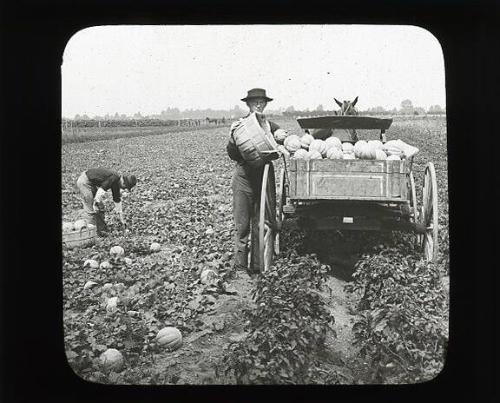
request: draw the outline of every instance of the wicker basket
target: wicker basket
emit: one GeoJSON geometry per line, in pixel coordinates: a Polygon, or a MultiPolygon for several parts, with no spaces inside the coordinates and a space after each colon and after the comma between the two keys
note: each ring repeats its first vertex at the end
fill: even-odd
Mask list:
{"type": "Polygon", "coordinates": [[[97,235],[97,228],[94,226],[90,228],[88,227],[84,227],[79,230],[72,231],[63,233],[62,240],[63,245],[68,248],[72,248],[82,246],[87,246],[93,243],[97,235]]]}
{"type": "Polygon", "coordinates": [[[243,158],[249,165],[256,167],[262,166],[267,162],[278,157],[278,153],[275,153],[277,145],[273,141],[272,135],[268,130],[265,120],[265,116],[260,113],[258,117],[255,113],[251,113],[247,118],[243,119],[242,123],[234,130],[233,135],[235,143],[243,158]]]}

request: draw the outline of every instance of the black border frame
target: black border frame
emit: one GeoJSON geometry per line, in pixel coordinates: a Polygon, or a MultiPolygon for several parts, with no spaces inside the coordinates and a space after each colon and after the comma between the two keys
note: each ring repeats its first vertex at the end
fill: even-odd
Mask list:
{"type": "Polygon", "coordinates": [[[0,401],[147,401],[157,399],[179,401],[191,400],[246,401],[266,400],[303,401],[394,401],[442,398],[456,394],[465,399],[494,400],[496,376],[493,363],[495,355],[495,265],[488,260],[496,256],[497,240],[491,219],[495,214],[497,189],[493,176],[495,159],[493,153],[495,106],[492,102],[498,91],[499,57],[494,45],[499,32],[499,6],[497,1],[448,1],[318,2],[314,0],[301,3],[255,1],[237,4],[226,1],[108,1],[16,0],[0,4],[1,94],[1,192],[0,341],[0,401]],[[225,24],[229,23],[397,24],[416,25],[429,30],[440,42],[445,56],[447,105],[450,214],[451,294],[450,342],[445,370],[434,380],[420,385],[381,386],[233,387],[106,386],[85,382],[75,375],[66,362],[63,343],[60,224],[56,218],[61,216],[60,187],[60,66],[65,45],[74,32],[89,26],[115,24],[225,24]],[[40,242],[27,244],[24,234],[35,226],[40,232],[40,242]]]}

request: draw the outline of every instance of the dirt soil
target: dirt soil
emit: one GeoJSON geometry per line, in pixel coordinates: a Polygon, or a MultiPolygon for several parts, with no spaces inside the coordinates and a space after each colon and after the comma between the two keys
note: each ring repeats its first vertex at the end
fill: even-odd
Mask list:
{"type": "MultiPolygon", "coordinates": [[[[162,382],[178,384],[212,384],[220,382],[220,377],[216,381],[215,366],[223,356],[224,350],[230,343],[242,340],[245,336],[244,327],[245,323],[241,314],[242,310],[254,306],[251,293],[254,280],[245,271],[238,271],[230,282],[231,289],[235,291],[234,295],[219,294],[211,309],[200,318],[205,324],[199,331],[190,335],[183,340],[183,346],[176,351],[157,354],[152,369],[152,373],[162,373],[164,378],[162,382]]],[[[352,344],[352,328],[354,317],[353,313],[354,301],[343,289],[346,281],[331,275],[328,280],[322,295],[335,318],[335,330],[328,334],[326,343],[328,356],[332,358],[336,366],[341,369],[346,383],[356,383],[355,366],[350,364],[357,362],[357,350],[352,344]]]]}

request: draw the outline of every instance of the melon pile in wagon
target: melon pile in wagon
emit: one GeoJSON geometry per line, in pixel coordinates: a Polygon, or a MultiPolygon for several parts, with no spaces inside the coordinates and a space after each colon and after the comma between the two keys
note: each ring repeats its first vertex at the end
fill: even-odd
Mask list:
{"type": "Polygon", "coordinates": [[[297,135],[291,135],[286,138],[284,144],[285,148],[289,151],[292,159],[329,159],[390,160],[400,160],[415,154],[419,150],[399,140],[393,140],[383,143],[379,140],[360,140],[353,144],[349,142],[343,142],[337,137],[331,136],[324,140],[316,139],[311,135],[307,133],[300,137],[297,135]]]}

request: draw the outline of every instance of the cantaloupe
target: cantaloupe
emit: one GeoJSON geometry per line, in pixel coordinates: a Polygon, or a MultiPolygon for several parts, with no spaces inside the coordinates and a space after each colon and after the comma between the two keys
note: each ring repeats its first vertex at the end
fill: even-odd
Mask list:
{"type": "Polygon", "coordinates": [[[354,153],[356,158],[361,159],[361,154],[364,150],[367,144],[368,143],[364,140],[358,140],[354,145],[354,153]]]}
{"type": "Polygon", "coordinates": [[[354,153],[354,148],[353,144],[352,144],[348,142],[344,142],[343,144],[342,142],[342,151],[345,152],[343,153],[350,152],[354,153]]]}
{"type": "Polygon", "coordinates": [[[110,250],[110,254],[113,255],[118,256],[122,256],[124,253],[124,249],[120,246],[113,246],[110,250]]]}
{"type": "Polygon", "coordinates": [[[309,160],[322,159],[322,156],[320,152],[315,150],[311,150],[313,151],[308,151],[304,159],[309,160]]]}
{"type": "Polygon", "coordinates": [[[161,247],[160,243],[154,242],[150,245],[150,251],[155,252],[159,251],[161,247]]]}
{"type": "Polygon", "coordinates": [[[372,145],[375,149],[382,149],[383,145],[383,143],[379,140],[370,140],[369,139],[368,144],[372,145]]]}
{"type": "Polygon", "coordinates": [[[380,149],[376,149],[375,152],[377,161],[378,160],[386,160],[387,158],[387,156],[384,151],[380,149]]]}
{"type": "Polygon", "coordinates": [[[168,326],[163,328],[157,333],[156,340],[157,344],[170,350],[174,350],[179,348],[182,344],[182,334],[177,328],[168,326]]]}
{"type": "Polygon", "coordinates": [[[292,153],[296,152],[297,150],[301,149],[302,146],[299,135],[293,135],[293,134],[289,136],[284,140],[284,145],[286,149],[292,153]]]}
{"type": "Polygon", "coordinates": [[[277,129],[274,133],[274,137],[276,141],[282,142],[287,138],[288,134],[285,130],[281,129],[277,129]]]}
{"type": "Polygon", "coordinates": [[[334,146],[332,146],[327,150],[326,154],[326,157],[329,159],[343,159],[343,152],[338,148],[334,146]]]}
{"type": "Polygon", "coordinates": [[[93,259],[88,259],[86,260],[85,261],[83,267],[88,267],[92,269],[96,269],[99,268],[99,262],[93,259]]]}
{"type": "Polygon", "coordinates": [[[342,143],[338,138],[334,136],[330,136],[325,140],[325,144],[328,150],[331,147],[335,147],[339,149],[342,149],[342,143]]]}
{"type": "Polygon", "coordinates": [[[100,263],[99,268],[102,269],[107,270],[105,269],[110,269],[112,266],[110,262],[108,261],[104,261],[100,263]]]}
{"type": "Polygon", "coordinates": [[[200,280],[202,284],[210,284],[216,282],[217,282],[219,276],[215,270],[207,268],[202,271],[200,275],[200,280]]]}
{"type": "Polygon", "coordinates": [[[117,309],[117,307],[119,300],[117,296],[109,298],[106,301],[106,311],[111,313],[116,311],[117,309]]]}
{"type": "Polygon", "coordinates": [[[310,143],[309,147],[309,151],[318,151],[322,156],[326,156],[326,152],[327,150],[326,145],[324,141],[320,139],[315,139],[310,143]]]}
{"type": "Polygon", "coordinates": [[[306,156],[308,152],[308,151],[302,148],[300,148],[293,154],[292,158],[297,159],[304,159],[306,156]]]}
{"type": "Polygon", "coordinates": [[[354,146],[354,153],[356,158],[361,159],[368,160],[375,159],[376,157],[376,149],[374,144],[372,143],[367,142],[363,140],[359,140],[354,146]]]}
{"type": "Polygon", "coordinates": [[[308,149],[309,147],[309,146],[314,139],[314,138],[311,134],[305,133],[300,139],[301,144],[302,148],[308,149]]]}
{"type": "Polygon", "coordinates": [[[124,365],[124,359],[122,354],[116,349],[110,348],[105,351],[101,354],[99,358],[101,366],[107,371],[119,372],[123,369],[124,365]]]}
{"type": "Polygon", "coordinates": [[[395,155],[399,157],[403,156],[404,155],[404,151],[397,140],[389,140],[391,141],[387,141],[383,146],[382,149],[388,156],[395,155]]]}

